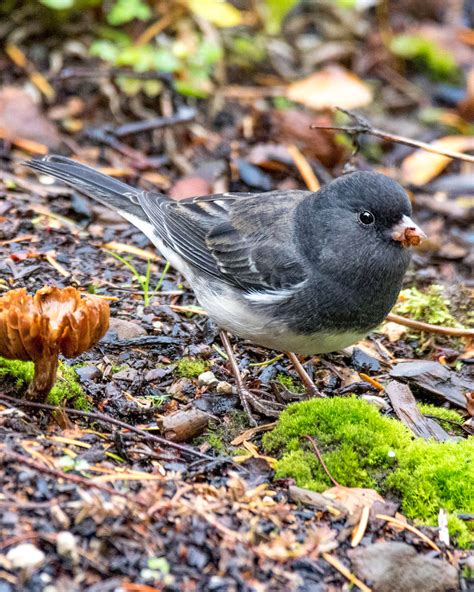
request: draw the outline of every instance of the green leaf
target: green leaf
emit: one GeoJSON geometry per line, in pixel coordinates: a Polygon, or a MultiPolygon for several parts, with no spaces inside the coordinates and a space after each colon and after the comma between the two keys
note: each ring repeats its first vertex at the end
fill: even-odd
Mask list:
{"type": "Polygon", "coordinates": [[[112,8],[107,15],[107,21],[112,25],[121,25],[136,19],[139,20],[147,20],[152,16],[152,12],[147,3],[142,0],[117,0],[112,8]]]}
{"type": "Polygon", "coordinates": [[[112,42],[107,40],[97,40],[92,43],[90,47],[89,52],[91,56],[98,57],[105,61],[111,62],[115,62],[116,59],[119,52],[119,48],[112,42]]]}
{"type": "Polygon", "coordinates": [[[41,3],[47,7],[54,10],[67,10],[73,8],[75,0],[40,0],[41,3]]]}
{"type": "Polygon", "coordinates": [[[173,54],[171,50],[167,49],[156,49],[153,61],[154,63],[154,69],[165,72],[174,72],[180,69],[181,65],[180,60],[173,54]]]}
{"type": "Polygon", "coordinates": [[[154,69],[155,49],[152,45],[136,46],[130,45],[132,46],[125,47],[117,56],[115,62],[117,66],[132,66],[136,71],[141,72],[149,71],[154,69]]]}
{"type": "Polygon", "coordinates": [[[191,61],[194,66],[203,68],[207,71],[209,67],[213,65],[221,58],[223,54],[222,49],[218,44],[208,41],[204,40],[200,45],[196,54],[191,61]]]}
{"type": "Polygon", "coordinates": [[[195,79],[188,79],[186,80],[178,80],[175,82],[175,86],[178,92],[186,96],[197,98],[205,98],[209,96],[209,92],[208,85],[203,86],[195,79]]]}
{"type": "Polygon", "coordinates": [[[224,0],[187,0],[187,5],[190,11],[196,15],[203,18],[219,27],[233,27],[241,24],[242,20],[242,15],[240,11],[232,5],[224,0]]]}
{"type": "Polygon", "coordinates": [[[452,54],[442,48],[435,42],[427,38],[420,35],[410,34],[402,34],[394,37],[390,45],[391,51],[398,56],[410,60],[418,60],[422,66],[427,67],[432,77],[439,79],[453,78],[459,74],[459,69],[452,54]]]}
{"type": "Polygon", "coordinates": [[[298,0],[260,0],[260,12],[262,13],[264,20],[264,24],[266,32],[272,35],[275,35],[279,33],[284,20],[289,11],[295,6],[298,0]]]}

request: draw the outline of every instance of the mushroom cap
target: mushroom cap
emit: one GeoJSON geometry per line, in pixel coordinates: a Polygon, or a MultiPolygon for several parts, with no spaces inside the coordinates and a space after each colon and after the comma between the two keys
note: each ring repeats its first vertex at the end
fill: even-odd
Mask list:
{"type": "Polygon", "coordinates": [[[9,291],[0,298],[0,355],[8,359],[30,360],[34,361],[46,355],[61,353],[70,358],[75,357],[88,350],[107,332],[109,324],[109,306],[106,301],[95,296],[87,295],[82,297],[77,289],[70,287],[62,289],[54,287],[44,287],[36,292],[34,296],[28,295],[24,288],[9,291]]]}

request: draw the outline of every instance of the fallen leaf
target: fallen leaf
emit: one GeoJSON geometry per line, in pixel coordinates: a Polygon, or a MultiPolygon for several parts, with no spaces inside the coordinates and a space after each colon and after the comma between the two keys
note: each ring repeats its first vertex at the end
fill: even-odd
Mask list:
{"type": "Polygon", "coordinates": [[[45,145],[52,149],[57,149],[60,145],[61,139],[55,127],[51,122],[47,120],[33,100],[23,89],[12,86],[7,86],[0,90],[0,127],[4,132],[4,136],[12,141],[18,138],[28,140],[45,145]]]}
{"type": "Polygon", "coordinates": [[[344,506],[350,514],[351,514],[366,506],[371,507],[376,502],[385,502],[383,497],[373,489],[367,488],[335,486],[323,492],[322,496],[335,500],[344,506]]]}
{"type": "Polygon", "coordinates": [[[170,197],[176,200],[179,200],[192,197],[207,195],[211,193],[212,189],[210,182],[206,179],[197,175],[191,175],[179,179],[171,188],[168,193],[170,197]]]}
{"type": "MultiPolygon", "coordinates": [[[[401,165],[402,176],[404,182],[412,185],[419,186],[425,185],[444,170],[453,159],[440,154],[436,154],[420,149],[414,152],[404,159],[401,165]]],[[[446,136],[434,142],[431,145],[442,150],[450,150],[460,152],[466,152],[474,149],[474,136],[446,136]]]]}
{"type": "Polygon", "coordinates": [[[386,336],[391,343],[393,343],[401,339],[408,331],[407,327],[401,325],[394,322],[385,322],[380,330],[381,333],[386,336]]]}
{"type": "Polygon", "coordinates": [[[241,24],[242,20],[242,13],[230,3],[223,0],[187,0],[187,4],[190,10],[196,15],[222,28],[229,27],[233,27],[241,24]]]}
{"type": "Polygon", "coordinates": [[[327,66],[327,67],[301,80],[292,83],[287,87],[286,94],[288,99],[302,104],[315,110],[332,109],[338,107],[346,109],[360,108],[372,103],[373,95],[369,86],[354,74],[345,69],[338,66],[327,66]]]}

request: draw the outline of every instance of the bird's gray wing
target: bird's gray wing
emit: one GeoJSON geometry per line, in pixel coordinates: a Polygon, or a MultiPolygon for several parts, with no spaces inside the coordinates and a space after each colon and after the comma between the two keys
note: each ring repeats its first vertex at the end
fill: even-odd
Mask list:
{"type": "Polygon", "coordinates": [[[166,245],[177,253],[187,262],[203,272],[251,293],[278,293],[296,286],[307,279],[293,239],[293,219],[296,206],[309,192],[296,190],[289,196],[287,192],[275,191],[261,194],[224,194],[174,201],[152,193],[139,193],[138,201],[166,245]]]}

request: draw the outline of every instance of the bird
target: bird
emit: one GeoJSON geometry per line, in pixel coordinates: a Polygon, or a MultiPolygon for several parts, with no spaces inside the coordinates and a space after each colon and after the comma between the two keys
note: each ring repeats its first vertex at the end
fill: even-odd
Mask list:
{"type": "Polygon", "coordinates": [[[230,334],[270,349],[288,353],[304,383],[313,396],[319,393],[295,354],[311,355],[337,351],[362,339],[381,323],[396,302],[411,256],[410,247],[417,245],[427,236],[413,220],[411,204],[406,192],[395,180],[377,172],[357,171],[342,175],[314,192],[307,190],[277,190],[261,193],[227,193],[190,198],[177,201],[157,192],[140,190],[74,160],[59,155],[48,155],[24,163],[37,172],[51,176],[114,210],[143,232],[165,258],[186,278],[198,301],[218,327],[231,364],[242,405],[253,423],[252,409],[263,414],[268,411],[268,405],[259,401],[244,385],[228,336],[230,334]]]}

